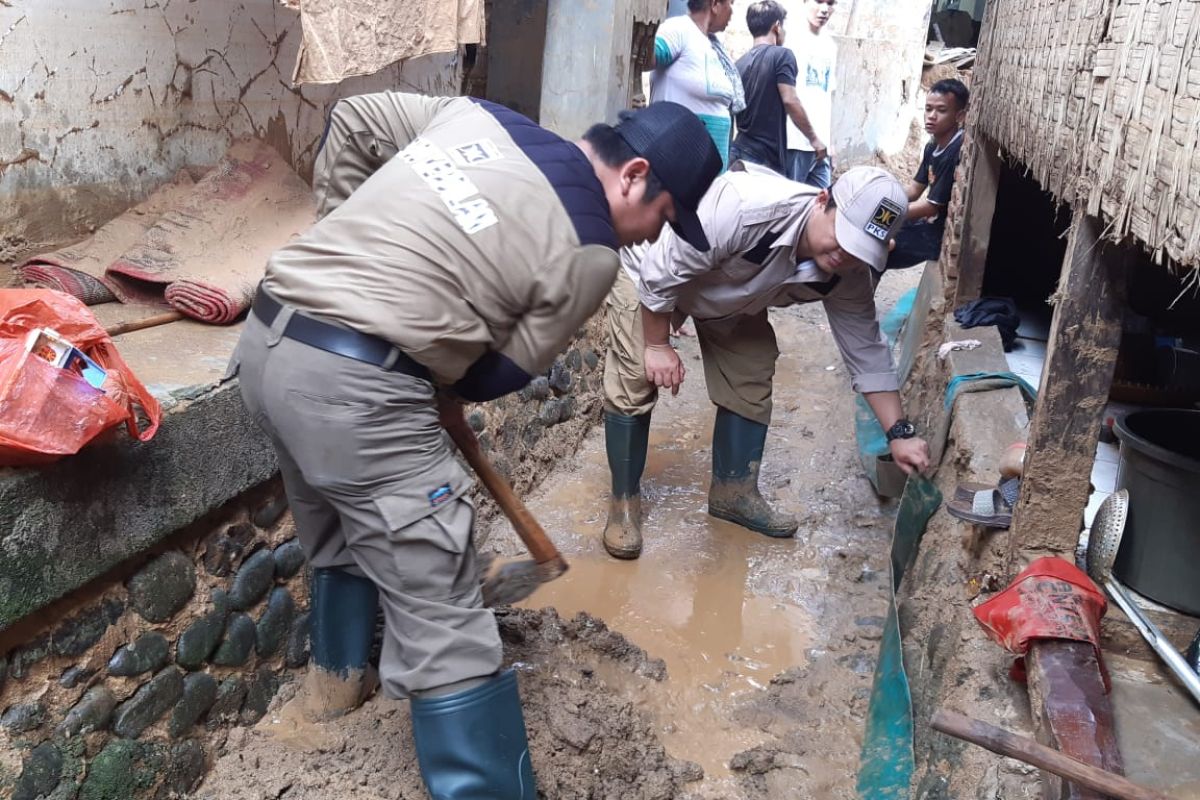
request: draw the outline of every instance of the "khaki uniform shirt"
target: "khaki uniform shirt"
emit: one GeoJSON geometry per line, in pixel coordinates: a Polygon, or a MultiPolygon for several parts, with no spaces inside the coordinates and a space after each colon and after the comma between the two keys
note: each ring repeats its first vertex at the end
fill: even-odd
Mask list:
{"type": "Polygon", "coordinates": [[[759,313],[768,307],[822,301],[830,327],[857,392],[895,391],[899,386],[890,348],[880,330],[874,302],[875,279],[869,267],[861,263],[837,276],[823,272],[812,260],[796,264],[795,250],[820,190],[747,164],[744,171],[729,171],[718,178],[705,196],[698,213],[712,248],[706,254],[693,249],[668,227],[654,244],[622,249],[622,264],[637,284],[640,302],[653,312],[678,311],[700,320],[721,320],[759,313]]]}
{"type": "Polygon", "coordinates": [[[430,370],[441,382],[456,382],[486,350],[498,351],[531,376],[543,372],[605,298],[620,265],[604,190],[582,151],[507,109],[462,98],[436,98],[387,92],[339,101],[313,172],[319,220],[310,230],[276,252],[269,261],[263,286],[275,297],[307,314],[388,340],[430,370]]]}

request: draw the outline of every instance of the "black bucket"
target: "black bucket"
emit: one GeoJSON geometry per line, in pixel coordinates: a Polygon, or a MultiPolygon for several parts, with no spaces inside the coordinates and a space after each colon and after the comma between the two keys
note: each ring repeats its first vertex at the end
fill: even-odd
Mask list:
{"type": "Polygon", "coordinates": [[[1129,490],[1129,516],[1114,568],[1115,578],[1148,598],[1191,615],[1200,615],[1200,411],[1164,409],[1133,412],[1117,422],[1115,430],[1121,442],[1117,487],[1129,490]]]}

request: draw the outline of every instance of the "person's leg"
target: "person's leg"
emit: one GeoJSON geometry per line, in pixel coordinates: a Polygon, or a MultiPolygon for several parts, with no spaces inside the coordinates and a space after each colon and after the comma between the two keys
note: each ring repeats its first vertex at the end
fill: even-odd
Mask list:
{"type": "Polygon", "coordinates": [[[926,261],[937,261],[940,256],[943,229],[938,226],[922,221],[906,222],[897,233],[895,248],[888,254],[887,269],[896,269],[907,268],[926,261]]]}
{"type": "Polygon", "coordinates": [[[772,382],[778,351],[774,332],[765,310],[756,315],[743,318],[734,326],[719,323],[697,324],[697,334],[701,345],[706,382],[711,400],[717,407],[712,446],[712,481],[709,494],[709,514],[773,537],[793,536],[799,525],[796,518],[774,510],[760,493],[758,479],[772,408],[772,382]]]}
{"type": "Polygon", "coordinates": [[[535,798],[533,777],[515,680],[499,673],[502,651],[494,614],[482,604],[480,568],[473,541],[474,510],[466,495],[472,483],[453,456],[437,418],[434,387],[429,382],[318,351],[284,339],[275,371],[267,374],[269,420],[288,447],[305,479],[336,509],[348,547],[358,569],[378,587],[386,623],[379,673],[388,696],[413,698],[414,737],[425,783],[433,797],[455,800],[479,797],[535,798]]]}
{"type": "Polygon", "coordinates": [[[626,559],[637,558],[642,549],[640,480],[645,466],[651,413],[657,398],[656,388],[646,379],[643,361],[644,340],[636,287],[625,272],[621,270],[606,303],[609,342],[604,373],[606,451],[612,480],[612,490],[609,513],[603,536],[604,547],[613,557],[626,559]]]}
{"type": "MultiPolygon", "coordinates": [[[[269,419],[264,403],[264,374],[274,346],[279,342],[278,331],[269,329],[251,314],[237,352],[239,384],[246,405],[259,426],[272,438],[298,539],[313,570],[310,589],[311,637],[311,656],[300,701],[304,716],[317,721],[338,717],[358,707],[377,686],[377,677],[369,664],[378,610],[378,596],[374,583],[361,572],[349,550],[336,509],[308,483],[269,419]]],[[[281,331],[286,319],[276,327],[281,331]]]]}
{"type": "Polygon", "coordinates": [[[832,184],[832,167],[829,158],[826,157],[819,160],[814,160],[809,172],[808,178],[805,182],[818,188],[825,189],[829,188],[832,184]]]}
{"type": "Polygon", "coordinates": [[[792,180],[804,183],[809,183],[810,177],[815,160],[815,155],[813,151],[797,150],[787,150],[787,156],[788,160],[786,172],[786,176],[792,180]]]}

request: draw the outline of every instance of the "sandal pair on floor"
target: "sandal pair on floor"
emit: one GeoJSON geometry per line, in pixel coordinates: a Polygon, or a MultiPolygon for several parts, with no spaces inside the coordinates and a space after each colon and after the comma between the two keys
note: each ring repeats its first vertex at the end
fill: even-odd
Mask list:
{"type": "Polygon", "coordinates": [[[946,503],[946,510],[954,517],[976,524],[992,528],[1007,528],[1011,525],[1013,509],[1019,496],[1020,478],[1013,477],[1001,480],[997,485],[970,483],[959,484],[953,499],[946,503]]]}

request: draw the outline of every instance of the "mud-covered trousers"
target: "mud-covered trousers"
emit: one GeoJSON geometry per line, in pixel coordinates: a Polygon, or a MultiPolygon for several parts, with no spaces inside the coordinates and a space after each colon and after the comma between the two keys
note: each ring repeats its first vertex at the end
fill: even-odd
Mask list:
{"type": "Polygon", "coordinates": [[[434,386],[428,381],[323,351],[280,335],[294,310],[285,306],[269,329],[252,312],[233,358],[243,398],[256,423],[267,433],[274,445],[300,542],[313,568],[341,568],[374,581],[378,588],[386,625],[379,672],[385,693],[395,698],[496,672],[501,665],[501,645],[494,614],[482,606],[479,567],[473,543],[474,508],[466,494],[472,482],[454,458],[438,421],[434,386]]]}

